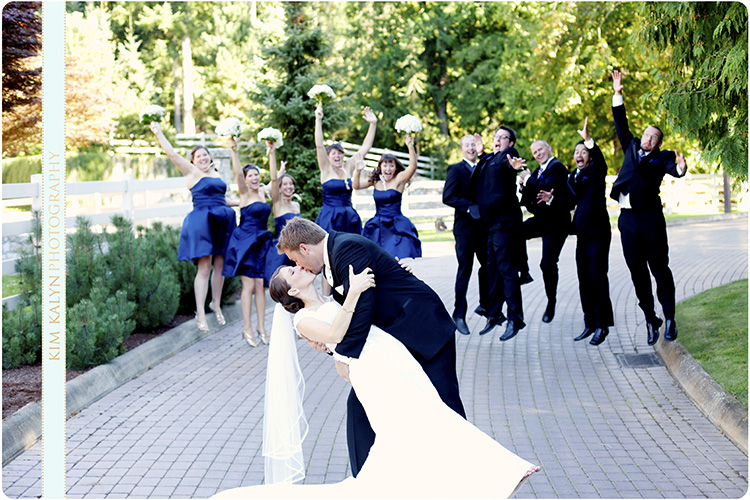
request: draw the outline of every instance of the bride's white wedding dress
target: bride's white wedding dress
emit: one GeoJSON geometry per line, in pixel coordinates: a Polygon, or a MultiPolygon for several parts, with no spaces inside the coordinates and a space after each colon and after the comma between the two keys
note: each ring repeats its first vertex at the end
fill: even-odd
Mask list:
{"type": "MultiPolygon", "coordinates": [[[[373,325],[359,359],[350,359],[350,380],[376,434],[375,442],[358,476],[335,484],[315,485],[276,484],[236,488],[219,493],[214,498],[436,498],[506,498],[513,494],[526,472],[534,466],[505,448],[461,417],[444,404],[422,368],[404,346],[392,336],[373,325]]],[[[302,309],[295,317],[295,324],[303,317],[309,316],[331,323],[340,307],[336,302],[329,302],[314,311],[302,309]]]]}

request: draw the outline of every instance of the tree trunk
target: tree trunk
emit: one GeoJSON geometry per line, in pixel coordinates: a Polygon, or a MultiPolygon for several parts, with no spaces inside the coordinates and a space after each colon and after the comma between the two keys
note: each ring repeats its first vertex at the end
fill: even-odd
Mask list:
{"type": "Polygon", "coordinates": [[[725,169],[722,169],[723,171],[724,196],[724,213],[731,213],[731,183],[728,175],[725,169]]]}
{"type": "Polygon", "coordinates": [[[182,38],[182,49],[183,89],[184,128],[184,134],[192,135],[196,135],[195,121],[193,115],[193,106],[194,102],[193,95],[193,68],[190,37],[186,36],[182,38]]]}
{"type": "Polygon", "coordinates": [[[180,93],[179,65],[177,59],[173,59],[173,85],[174,93],[173,91],[174,99],[174,126],[177,133],[183,132],[182,127],[182,113],[180,93]]]}

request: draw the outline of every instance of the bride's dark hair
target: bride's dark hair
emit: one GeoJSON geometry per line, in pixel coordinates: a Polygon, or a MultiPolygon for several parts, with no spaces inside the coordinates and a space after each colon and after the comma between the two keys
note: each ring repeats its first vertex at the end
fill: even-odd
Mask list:
{"type": "Polygon", "coordinates": [[[280,304],[289,312],[294,314],[304,307],[304,302],[299,298],[290,296],[288,293],[291,287],[279,274],[282,269],[290,267],[291,266],[280,266],[274,273],[269,284],[269,292],[271,299],[280,304]]]}

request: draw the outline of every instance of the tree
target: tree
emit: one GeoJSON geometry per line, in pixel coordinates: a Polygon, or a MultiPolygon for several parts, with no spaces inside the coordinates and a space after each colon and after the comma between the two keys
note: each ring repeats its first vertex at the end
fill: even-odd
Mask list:
{"type": "Polygon", "coordinates": [[[748,178],[748,8],[739,2],[657,2],[643,4],[641,8],[642,21],[638,36],[651,47],[654,57],[664,62],[653,70],[661,80],[658,90],[652,93],[658,97],[659,107],[673,129],[695,140],[703,151],[702,160],[707,163],[720,162],[732,175],[744,180],[748,178]]]}
{"type": "Polygon", "coordinates": [[[2,47],[3,61],[2,78],[3,90],[2,95],[3,117],[3,156],[16,154],[20,152],[28,152],[41,147],[41,74],[42,64],[40,55],[41,45],[41,20],[39,16],[40,2],[10,2],[4,6],[2,13],[2,47]]]}

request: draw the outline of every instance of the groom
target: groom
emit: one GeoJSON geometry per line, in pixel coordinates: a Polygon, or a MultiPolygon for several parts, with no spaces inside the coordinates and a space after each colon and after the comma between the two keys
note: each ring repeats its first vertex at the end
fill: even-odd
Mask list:
{"type": "MultiPolygon", "coordinates": [[[[430,287],[400,266],[396,259],[372,241],[359,235],[334,231],[328,233],[315,223],[302,218],[294,218],[288,222],[280,234],[277,248],[302,267],[314,273],[323,271],[324,277],[332,287],[334,299],[341,304],[349,288],[349,265],[358,273],[369,267],[374,273],[376,286],[361,294],[346,335],[336,348],[337,354],[358,359],[372,325],[379,327],[403,343],[422,367],[443,400],[448,406],[465,418],[465,412],[459,396],[456,372],[455,325],[440,298],[430,287]]],[[[366,459],[375,436],[362,406],[352,389],[347,402],[347,438],[352,472],[356,476],[366,459]]],[[[342,377],[348,380],[348,365],[337,362],[337,370],[342,377]]]]}

